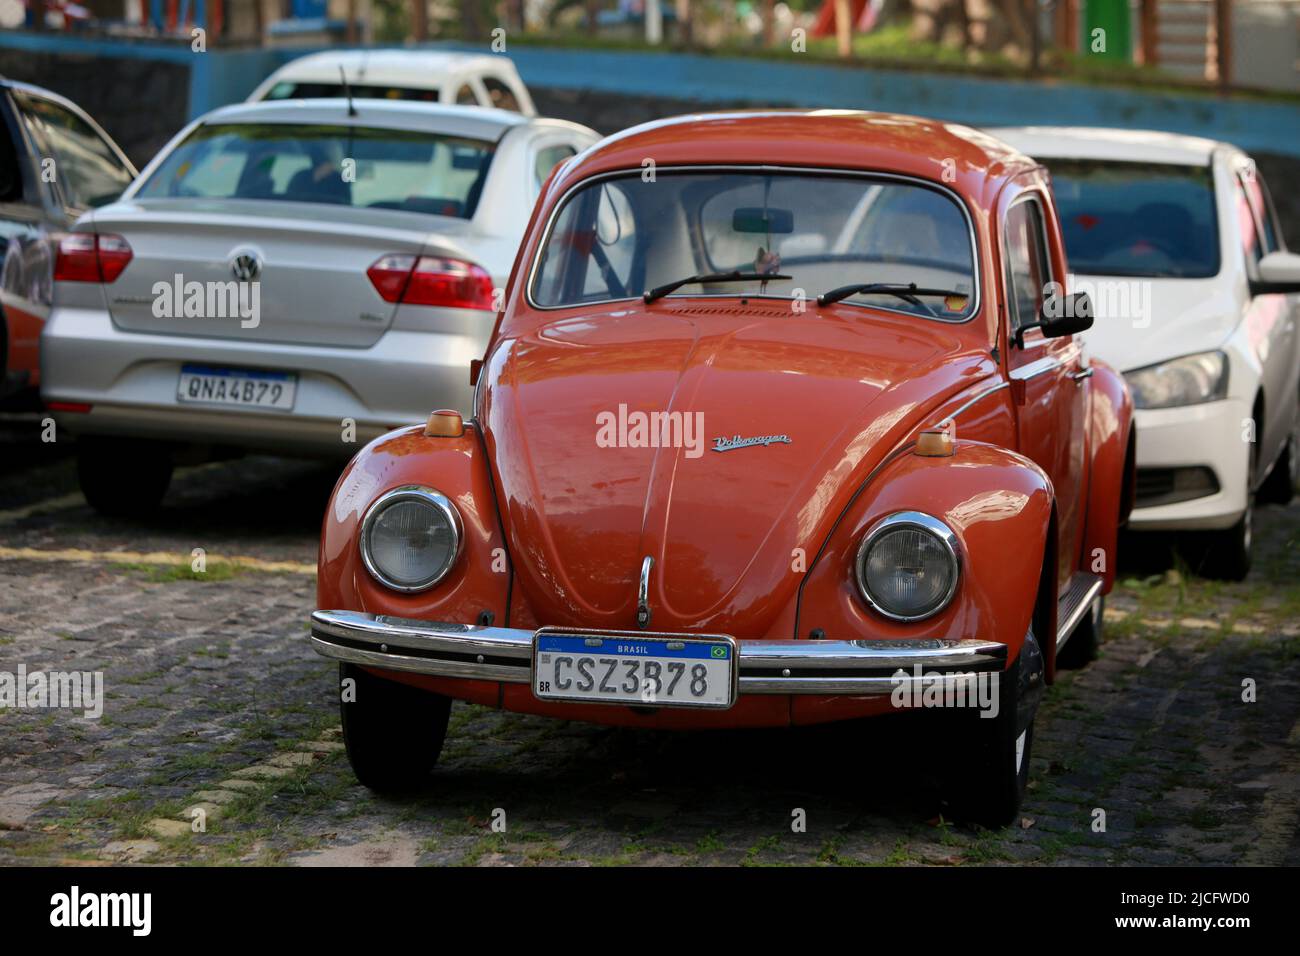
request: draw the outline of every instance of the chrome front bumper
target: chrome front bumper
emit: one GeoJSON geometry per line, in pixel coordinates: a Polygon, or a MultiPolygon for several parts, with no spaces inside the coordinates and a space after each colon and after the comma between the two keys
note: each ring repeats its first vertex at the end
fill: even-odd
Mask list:
{"type": "MultiPolygon", "coordinates": [[[[890,695],[901,683],[894,674],[902,668],[910,681],[918,664],[927,675],[1002,670],[1006,663],[1007,645],[991,641],[926,639],[922,640],[801,640],[795,641],[739,640],[739,694],[890,695]]],[[[314,649],[323,656],[372,667],[442,677],[514,683],[531,683],[533,630],[432,622],[338,610],[318,610],[312,614],[310,640],[314,649]]]]}

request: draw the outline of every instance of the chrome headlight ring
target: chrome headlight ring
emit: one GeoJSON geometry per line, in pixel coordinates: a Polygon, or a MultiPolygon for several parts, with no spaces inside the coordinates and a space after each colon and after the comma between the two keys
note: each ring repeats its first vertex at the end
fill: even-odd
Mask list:
{"type": "Polygon", "coordinates": [[[866,604],[883,617],[900,622],[914,622],[930,618],[948,606],[953,598],[960,582],[961,570],[960,552],[956,535],[948,525],[931,515],[914,511],[901,511],[889,515],[877,521],[866,534],[855,555],[854,574],[860,596],[866,604]],[[874,547],[887,535],[902,530],[920,531],[933,539],[940,545],[948,567],[949,580],[937,599],[930,602],[923,610],[910,614],[888,609],[878,595],[873,594],[867,579],[867,562],[874,547]]]}
{"type": "Polygon", "coordinates": [[[458,561],[463,545],[463,525],[458,511],[449,498],[434,489],[418,485],[406,485],[389,490],[371,503],[362,520],[358,545],[363,564],[372,577],[386,587],[399,592],[412,593],[427,590],[443,580],[458,561]],[[450,534],[451,543],[444,558],[426,575],[415,581],[400,582],[380,567],[372,552],[371,539],[377,522],[390,507],[404,502],[416,502],[433,509],[433,514],[439,517],[450,534]]]}

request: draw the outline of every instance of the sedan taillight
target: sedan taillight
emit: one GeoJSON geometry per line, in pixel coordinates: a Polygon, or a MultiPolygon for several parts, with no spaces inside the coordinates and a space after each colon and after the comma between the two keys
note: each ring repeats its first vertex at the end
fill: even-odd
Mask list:
{"type": "Polygon", "coordinates": [[[380,296],[387,302],[418,305],[464,308],[494,311],[492,279],[485,269],[472,263],[446,257],[391,254],[380,258],[367,270],[367,274],[380,296]]]}
{"type": "Polygon", "coordinates": [[[113,283],[122,272],[134,256],[130,246],[121,235],[106,234],[74,233],[61,238],[57,244],[54,272],[54,281],[68,281],[113,283]]]}

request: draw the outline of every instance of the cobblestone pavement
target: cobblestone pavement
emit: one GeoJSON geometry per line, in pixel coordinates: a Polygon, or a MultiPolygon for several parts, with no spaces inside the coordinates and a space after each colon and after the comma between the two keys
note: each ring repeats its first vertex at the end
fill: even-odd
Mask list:
{"type": "Polygon", "coordinates": [[[1210,584],[1180,572],[1130,572],[1107,606],[1107,640],[1098,661],[1057,681],[1039,714],[1029,793],[1020,825],[996,833],[944,824],[933,779],[932,727],[907,715],[861,724],[754,733],[666,734],[564,724],[457,704],[443,757],[424,793],[402,800],[378,799],[354,781],[338,741],[335,670],[306,645],[319,517],[338,468],[270,459],[250,459],[180,470],[159,516],[143,523],[100,519],[79,498],[69,449],[28,440],[36,425],[11,418],[0,430],[0,669],[104,671],[104,715],[96,721],[67,710],[0,709],[0,864],[85,862],[361,864],[915,864],[1300,863],[1300,505],[1261,510],[1259,566],[1245,585],[1210,584]],[[207,571],[189,570],[195,547],[206,550],[207,571]],[[1242,702],[1244,680],[1254,681],[1256,703],[1242,702]],[[791,831],[795,810],[806,813],[806,832],[791,831]]]}

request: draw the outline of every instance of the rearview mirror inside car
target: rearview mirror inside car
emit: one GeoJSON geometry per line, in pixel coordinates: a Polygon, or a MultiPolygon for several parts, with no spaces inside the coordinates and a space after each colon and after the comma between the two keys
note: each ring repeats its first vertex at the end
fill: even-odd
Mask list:
{"type": "Polygon", "coordinates": [[[484,159],[483,153],[477,149],[462,149],[453,147],[451,153],[452,167],[457,170],[469,170],[476,171],[480,169],[484,159]]]}
{"type": "Polygon", "coordinates": [[[751,207],[740,207],[733,212],[732,227],[734,231],[742,233],[775,234],[789,234],[794,232],[793,211],[788,209],[751,207]]]}

